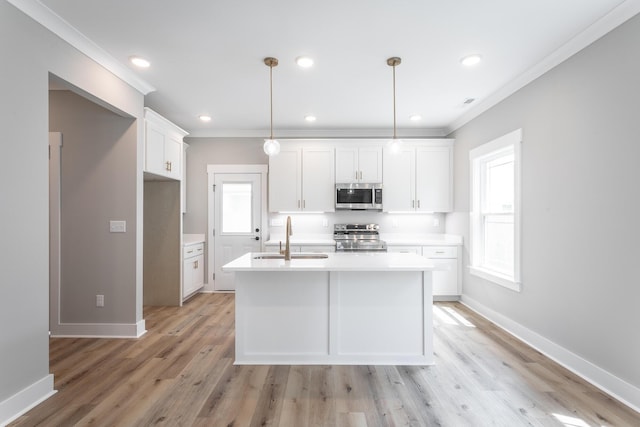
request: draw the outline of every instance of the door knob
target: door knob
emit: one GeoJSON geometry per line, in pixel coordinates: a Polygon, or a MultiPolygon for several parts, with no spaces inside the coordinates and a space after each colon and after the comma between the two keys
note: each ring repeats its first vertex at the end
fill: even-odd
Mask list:
{"type": "Polygon", "coordinates": [[[256,227],[255,232],[259,232],[260,230],[261,229],[257,228],[256,227]]]}

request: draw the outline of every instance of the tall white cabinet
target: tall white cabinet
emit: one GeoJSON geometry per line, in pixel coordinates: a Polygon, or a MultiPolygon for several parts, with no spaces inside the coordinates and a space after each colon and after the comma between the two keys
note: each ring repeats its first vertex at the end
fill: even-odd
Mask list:
{"type": "Polygon", "coordinates": [[[269,157],[269,212],[283,211],[292,212],[300,211],[315,212],[335,212],[334,197],[333,193],[335,180],[334,167],[334,150],[333,145],[319,143],[315,144],[293,143],[281,142],[281,150],[278,155],[269,157]]]}
{"type": "Polygon", "coordinates": [[[188,133],[150,109],[145,107],[144,114],[145,144],[144,175],[143,278],[143,301],[144,305],[169,306],[177,306],[182,304],[183,298],[182,217],[184,188],[182,184],[183,174],[183,139],[188,133]]]}
{"type": "Polygon", "coordinates": [[[399,150],[393,151],[385,146],[383,156],[383,182],[385,190],[384,195],[384,210],[388,212],[451,212],[453,208],[453,140],[445,139],[436,140],[404,142],[399,150]]]}

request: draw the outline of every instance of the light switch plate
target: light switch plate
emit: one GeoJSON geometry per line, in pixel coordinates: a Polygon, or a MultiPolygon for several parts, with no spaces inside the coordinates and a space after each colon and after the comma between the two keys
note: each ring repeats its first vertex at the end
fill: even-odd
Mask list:
{"type": "Polygon", "coordinates": [[[273,226],[283,226],[284,224],[283,219],[281,218],[273,218],[270,223],[272,227],[273,226]]]}
{"type": "Polygon", "coordinates": [[[117,221],[111,220],[109,224],[109,231],[112,233],[125,233],[126,231],[126,221],[117,221]]]}

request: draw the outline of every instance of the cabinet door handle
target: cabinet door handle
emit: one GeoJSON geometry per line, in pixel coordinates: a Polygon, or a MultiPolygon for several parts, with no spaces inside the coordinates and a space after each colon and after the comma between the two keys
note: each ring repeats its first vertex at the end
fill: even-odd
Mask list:
{"type": "Polygon", "coordinates": [[[412,208],[415,208],[415,200],[412,200],[412,208]]]}
{"type": "Polygon", "coordinates": [[[186,252],[189,254],[193,253],[193,250],[190,250],[186,252]]]}
{"type": "Polygon", "coordinates": [[[442,251],[437,251],[434,253],[439,254],[443,254],[446,252],[442,251]]]}
{"type": "Polygon", "coordinates": [[[358,180],[358,172],[356,169],[355,174],[355,179],[358,180]]]}
{"type": "Polygon", "coordinates": [[[302,208],[305,209],[306,207],[306,200],[303,199],[302,204],[302,208]]]}
{"type": "Polygon", "coordinates": [[[198,268],[198,260],[196,260],[195,262],[194,260],[194,264],[193,268],[196,269],[198,268]]]}
{"type": "Polygon", "coordinates": [[[297,206],[299,210],[301,207],[301,201],[299,200],[297,200],[297,206]]]}
{"type": "Polygon", "coordinates": [[[420,208],[420,200],[418,200],[417,203],[417,208],[420,208]]]}

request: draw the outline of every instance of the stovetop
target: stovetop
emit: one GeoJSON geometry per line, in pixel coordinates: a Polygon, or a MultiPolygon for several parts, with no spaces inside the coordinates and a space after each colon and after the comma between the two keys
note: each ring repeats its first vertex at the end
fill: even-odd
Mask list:
{"type": "Polygon", "coordinates": [[[386,243],[379,238],[379,224],[334,224],[334,239],[336,242],[336,251],[387,251],[386,243]]]}

